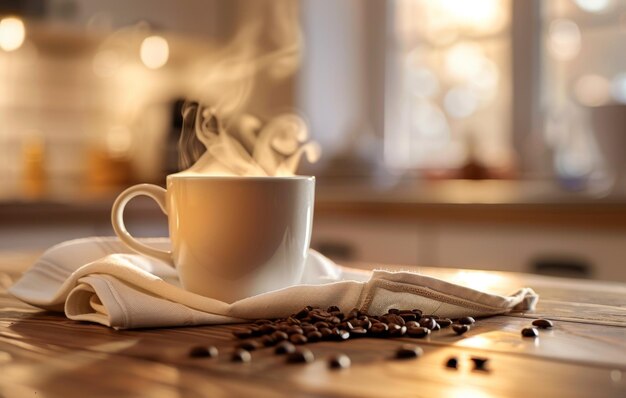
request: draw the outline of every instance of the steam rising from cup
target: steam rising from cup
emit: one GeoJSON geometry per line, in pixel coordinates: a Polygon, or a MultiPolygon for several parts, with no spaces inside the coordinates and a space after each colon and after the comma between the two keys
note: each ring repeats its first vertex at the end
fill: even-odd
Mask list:
{"type": "Polygon", "coordinates": [[[290,113],[281,114],[264,123],[253,115],[245,114],[232,121],[230,130],[225,128],[221,119],[214,108],[207,107],[195,102],[189,102],[183,108],[183,128],[179,145],[182,174],[191,174],[217,176],[293,176],[303,156],[311,163],[317,162],[322,151],[315,141],[307,141],[309,137],[307,125],[298,115],[290,113]]]}

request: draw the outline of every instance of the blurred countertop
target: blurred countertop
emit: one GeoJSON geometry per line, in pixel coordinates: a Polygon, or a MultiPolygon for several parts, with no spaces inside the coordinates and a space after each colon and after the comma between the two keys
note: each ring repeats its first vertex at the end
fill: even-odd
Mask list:
{"type": "MultiPolygon", "coordinates": [[[[592,228],[613,228],[626,229],[626,197],[615,195],[602,195],[588,191],[566,192],[553,182],[543,181],[465,180],[421,181],[415,180],[377,183],[370,180],[330,180],[318,179],[315,212],[317,217],[332,216],[381,218],[403,221],[531,224],[565,226],[580,226],[592,228]]],[[[93,189],[77,186],[68,187],[56,186],[55,190],[49,190],[44,194],[19,196],[0,193],[0,226],[18,223],[26,224],[76,221],[89,222],[108,222],[110,209],[114,198],[124,188],[93,189]]],[[[157,206],[148,199],[138,199],[129,205],[128,216],[136,218],[151,217],[160,212],[157,206]]]]}

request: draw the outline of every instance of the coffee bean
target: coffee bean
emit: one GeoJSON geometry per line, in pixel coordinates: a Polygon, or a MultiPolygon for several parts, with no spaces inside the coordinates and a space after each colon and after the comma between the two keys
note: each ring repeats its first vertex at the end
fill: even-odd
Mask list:
{"type": "Polygon", "coordinates": [[[389,327],[388,333],[389,337],[393,337],[394,338],[403,336],[406,332],[407,330],[406,326],[394,324],[393,323],[388,325],[389,327]]]}
{"type": "Polygon", "coordinates": [[[405,325],[407,328],[411,328],[420,327],[420,326],[419,322],[415,321],[409,321],[405,323],[405,325]]]}
{"type": "Polygon", "coordinates": [[[287,329],[286,333],[290,335],[295,334],[303,334],[304,332],[302,328],[298,326],[294,325],[292,326],[291,326],[287,329]]]}
{"type": "Polygon", "coordinates": [[[265,324],[261,326],[260,325],[259,331],[263,334],[270,334],[276,331],[276,326],[275,326],[272,324],[265,324]]]}
{"type": "Polygon", "coordinates": [[[410,311],[415,314],[417,318],[416,320],[418,320],[418,322],[421,317],[422,317],[423,313],[421,310],[417,309],[414,309],[410,311]]]}
{"type": "Polygon", "coordinates": [[[273,322],[271,320],[265,319],[260,319],[253,322],[257,325],[261,325],[270,324],[273,322]]]}
{"type": "Polygon", "coordinates": [[[359,315],[359,311],[356,309],[351,309],[353,310],[349,311],[345,318],[346,319],[350,320],[351,319],[357,318],[359,315]]]}
{"type": "Polygon", "coordinates": [[[319,321],[314,324],[315,327],[319,329],[324,328],[329,328],[330,326],[327,322],[319,321]]]}
{"type": "Polygon", "coordinates": [[[308,317],[310,310],[306,307],[304,308],[294,315],[295,317],[296,318],[301,319],[307,317],[308,317]]]}
{"type": "Polygon", "coordinates": [[[299,345],[306,344],[308,340],[307,337],[301,334],[292,334],[289,339],[290,342],[294,344],[299,345]]]}
{"type": "Polygon", "coordinates": [[[441,329],[440,325],[438,324],[440,323],[435,322],[435,324],[432,330],[433,331],[437,331],[441,329]]]}
{"type": "Polygon", "coordinates": [[[371,328],[372,324],[372,322],[368,319],[366,320],[359,320],[355,321],[355,327],[360,327],[367,330],[371,328]]]}
{"type": "Polygon", "coordinates": [[[343,330],[338,329],[334,331],[333,335],[332,335],[334,340],[340,341],[344,341],[349,339],[350,337],[350,332],[343,330]]]}
{"type": "Polygon", "coordinates": [[[523,337],[530,337],[535,338],[539,336],[538,330],[536,328],[532,327],[530,328],[526,328],[522,329],[521,333],[523,337]]]}
{"type": "Polygon", "coordinates": [[[418,326],[416,327],[407,328],[406,334],[411,337],[418,338],[422,338],[427,336],[431,333],[430,329],[418,326]]]}
{"type": "Polygon", "coordinates": [[[445,366],[448,368],[452,368],[457,369],[458,367],[458,361],[456,357],[450,357],[446,362],[445,366]]]}
{"type": "Polygon", "coordinates": [[[330,323],[335,324],[339,324],[341,323],[341,319],[338,317],[334,316],[329,319],[329,321],[330,323]]]}
{"type": "Polygon", "coordinates": [[[248,328],[244,329],[239,329],[232,332],[234,336],[240,339],[244,339],[252,337],[252,330],[248,328]]]}
{"type": "Polygon", "coordinates": [[[353,337],[361,337],[366,335],[367,334],[367,330],[365,328],[358,326],[360,327],[356,327],[351,330],[350,331],[350,336],[353,337]]]}
{"type": "Polygon", "coordinates": [[[388,314],[381,317],[381,321],[385,322],[385,323],[389,324],[393,323],[401,326],[405,324],[405,322],[403,318],[396,314],[388,314]]]}
{"type": "Polygon", "coordinates": [[[291,343],[287,341],[283,341],[277,345],[274,352],[278,355],[286,354],[295,352],[296,350],[296,346],[291,343]]]}
{"type": "Polygon", "coordinates": [[[259,341],[263,346],[268,347],[274,346],[277,342],[271,335],[265,335],[260,338],[259,341]]]}
{"type": "Polygon", "coordinates": [[[331,369],[343,369],[347,368],[351,366],[351,361],[350,359],[347,355],[341,354],[329,358],[328,365],[331,369]]]}
{"type": "Polygon", "coordinates": [[[349,321],[344,321],[339,324],[339,326],[341,329],[348,330],[348,331],[353,329],[354,328],[353,324],[349,321]]]}
{"type": "Polygon", "coordinates": [[[374,323],[370,329],[370,332],[373,336],[378,337],[382,337],[386,335],[388,330],[388,325],[383,323],[374,323]]]}
{"type": "Polygon", "coordinates": [[[257,337],[262,335],[263,334],[260,330],[260,327],[258,326],[252,326],[248,329],[250,330],[253,337],[257,337]]]}
{"type": "Polygon", "coordinates": [[[218,349],[214,346],[196,346],[191,348],[189,352],[189,356],[193,358],[213,358],[218,356],[218,349]]]}
{"type": "Polygon", "coordinates": [[[262,347],[262,346],[258,341],[254,340],[249,340],[241,343],[236,346],[237,348],[242,349],[248,351],[253,351],[257,349],[262,347]]]}
{"type": "Polygon", "coordinates": [[[250,353],[246,350],[242,349],[237,349],[232,355],[231,360],[234,362],[246,363],[250,362],[252,358],[250,353]]]}
{"type": "Polygon", "coordinates": [[[327,312],[329,313],[336,312],[340,312],[342,311],[338,308],[340,307],[335,306],[332,306],[328,307],[327,312]]]}
{"type": "Polygon", "coordinates": [[[316,330],[307,334],[306,337],[309,343],[310,342],[316,342],[321,340],[322,338],[322,333],[316,330]]]}
{"type": "Polygon", "coordinates": [[[301,321],[299,319],[290,316],[290,317],[287,318],[287,323],[290,325],[296,325],[296,326],[301,324],[301,321]]]}
{"type": "Polygon", "coordinates": [[[482,371],[487,370],[486,367],[487,361],[488,363],[488,358],[478,357],[472,357],[470,358],[474,365],[474,370],[478,370],[482,371]]]}
{"type": "Polygon", "coordinates": [[[452,321],[448,318],[441,318],[436,321],[442,329],[450,326],[452,323],[452,321]]]}
{"type": "Polygon", "coordinates": [[[396,358],[401,359],[405,359],[416,358],[422,355],[424,351],[420,347],[410,344],[405,344],[396,350],[396,358]]]}
{"type": "Polygon", "coordinates": [[[304,325],[306,326],[302,326],[303,334],[305,334],[305,335],[309,333],[318,331],[318,330],[315,326],[309,325],[304,325]]]}
{"type": "Polygon", "coordinates": [[[400,310],[399,309],[391,308],[389,309],[388,309],[387,313],[390,314],[399,314],[400,312],[400,310]]]}
{"type": "Polygon", "coordinates": [[[295,352],[287,354],[287,360],[286,358],[287,363],[310,363],[314,361],[314,356],[312,352],[307,349],[303,348],[295,351],[295,352]]]}
{"type": "Polygon", "coordinates": [[[465,333],[470,330],[470,326],[465,324],[452,324],[452,328],[453,330],[457,335],[461,335],[465,333]]]}
{"type": "Polygon", "coordinates": [[[553,327],[553,322],[549,320],[545,319],[538,319],[532,322],[533,327],[534,326],[544,329],[548,329],[553,327]]]}
{"type": "Polygon", "coordinates": [[[471,325],[475,323],[475,319],[473,317],[469,317],[469,316],[467,317],[463,317],[458,319],[458,323],[460,324],[467,325],[471,325]]]}
{"type": "Polygon", "coordinates": [[[324,339],[326,340],[331,338],[333,334],[333,331],[329,328],[322,328],[318,330],[322,335],[322,339],[324,339]]]}
{"type": "Polygon", "coordinates": [[[289,337],[287,333],[281,331],[277,331],[271,334],[271,335],[273,339],[277,342],[280,342],[288,339],[289,337]]]}
{"type": "Polygon", "coordinates": [[[411,321],[416,321],[417,317],[414,313],[408,312],[409,313],[404,312],[402,313],[400,313],[399,316],[403,318],[406,321],[404,322],[411,321]]]}
{"type": "Polygon", "coordinates": [[[423,317],[425,318],[421,318],[419,322],[420,326],[433,330],[436,326],[437,323],[436,322],[433,318],[427,317],[423,317]]]}

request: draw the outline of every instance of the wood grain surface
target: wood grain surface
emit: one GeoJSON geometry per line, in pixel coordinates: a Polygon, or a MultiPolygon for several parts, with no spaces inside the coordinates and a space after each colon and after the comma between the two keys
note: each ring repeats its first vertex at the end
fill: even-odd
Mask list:
{"type": "Polygon", "coordinates": [[[253,360],[248,364],[232,363],[229,358],[236,343],[230,332],[239,326],[215,326],[117,331],[102,326],[68,320],[63,314],[44,312],[20,302],[8,295],[6,289],[30,263],[32,255],[0,255],[0,397],[129,397],[133,396],[176,397],[462,397],[472,398],[537,396],[542,397],[626,397],[626,286],[621,284],[577,281],[519,274],[461,271],[446,269],[420,269],[436,276],[491,282],[490,290],[509,290],[515,286],[529,285],[543,295],[536,313],[482,319],[464,336],[456,336],[448,328],[435,332],[425,340],[406,338],[390,340],[364,338],[345,342],[324,342],[307,345],[317,357],[313,364],[290,365],[267,349],[252,352],[253,360]],[[554,330],[542,331],[538,340],[521,338],[520,330],[529,325],[538,313],[556,320],[554,330]],[[418,344],[426,352],[419,360],[393,360],[394,349],[406,342],[418,344]],[[192,359],[187,355],[190,348],[200,343],[218,346],[221,355],[214,359],[192,359]],[[328,369],[326,359],[335,353],[345,353],[353,360],[350,369],[336,371],[328,369]],[[472,370],[471,356],[488,358],[488,371],[472,370]],[[451,356],[458,357],[460,366],[458,370],[447,369],[443,364],[451,356]]]}

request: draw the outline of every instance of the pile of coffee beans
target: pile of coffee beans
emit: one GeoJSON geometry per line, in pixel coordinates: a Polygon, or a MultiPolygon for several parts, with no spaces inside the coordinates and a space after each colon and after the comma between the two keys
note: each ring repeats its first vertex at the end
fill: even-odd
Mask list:
{"type": "MultiPolygon", "coordinates": [[[[309,350],[296,348],[298,346],[323,341],[335,341],[339,342],[362,337],[385,338],[395,338],[399,337],[424,338],[441,329],[451,327],[454,332],[459,335],[468,331],[475,321],[472,317],[465,317],[453,321],[447,318],[440,318],[434,315],[424,315],[420,309],[405,310],[391,309],[384,315],[374,316],[355,308],[346,313],[336,306],[331,306],[325,310],[317,307],[308,306],[285,318],[271,320],[267,319],[258,320],[252,325],[234,331],[232,335],[243,341],[236,345],[236,349],[250,352],[265,347],[274,347],[275,355],[286,355],[287,363],[306,363],[313,360],[313,355],[309,350]]],[[[396,358],[415,358],[421,355],[421,348],[410,345],[406,345],[399,348],[396,353],[396,358]]],[[[329,367],[335,369],[350,367],[350,358],[342,355],[329,359],[329,367]]],[[[244,362],[238,354],[233,360],[244,362]]]]}

